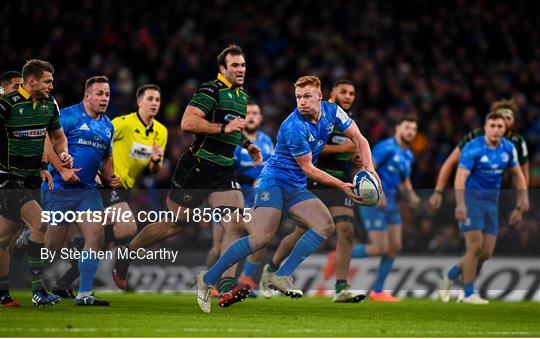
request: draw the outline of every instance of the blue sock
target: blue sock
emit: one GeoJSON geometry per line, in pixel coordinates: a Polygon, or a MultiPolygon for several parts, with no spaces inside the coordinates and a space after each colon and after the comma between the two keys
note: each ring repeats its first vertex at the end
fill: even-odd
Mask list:
{"type": "Polygon", "coordinates": [[[363,258],[368,257],[368,254],[366,252],[366,245],[364,244],[360,244],[352,248],[352,254],[351,258],[363,258]]]}
{"type": "Polygon", "coordinates": [[[218,280],[225,271],[236,263],[254,252],[249,242],[249,238],[250,237],[246,236],[232,243],[229,247],[223,254],[207,272],[204,276],[204,282],[211,285],[215,285],[218,280]]]}
{"type": "Polygon", "coordinates": [[[314,231],[310,229],[305,232],[295,245],[289,256],[283,264],[275,274],[278,276],[291,276],[297,267],[310,255],[319,248],[320,245],[324,242],[325,238],[321,236],[314,231]]]}
{"type": "Polygon", "coordinates": [[[243,275],[252,278],[254,278],[257,272],[259,267],[259,263],[256,263],[249,260],[246,260],[246,261],[243,268],[243,275]]]}
{"type": "Polygon", "coordinates": [[[449,270],[447,275],[448,279],[453,280],[457,279],[460,275],[461,275],[462,271],[457,265],[455,265],[449,270]]]}
{"type": "Polygon", "coordinates": [[[383,256],[382,256],[376,280],[374,284],[373,290],[378,293],[383,291],[383,289],[384,283],[388,275],[391,271],[393,267],[394,259],[393,257],[383,256]]]}
{"type": "MultiPolygon", "coordinates": [[[[93,288],[94,279],[99,265],[99,260],[96,258],[90,258],[82,259],[84,252],[90,253],[88,251],[81,251],[81,257],[78,262],[78,267],[80,272],[79,293],[87,292],[91,292],[93,288]]],[[[89,258],[89,254],[84,256],[89,258]]]]}
{"type": "Polygon", "coordinates": [[[470,295],[474,294],[475,290],[474,286],[474,282],[470,282],[472,283],[465,284],[463,288],[465,297],[469,297],[470,295]]]}

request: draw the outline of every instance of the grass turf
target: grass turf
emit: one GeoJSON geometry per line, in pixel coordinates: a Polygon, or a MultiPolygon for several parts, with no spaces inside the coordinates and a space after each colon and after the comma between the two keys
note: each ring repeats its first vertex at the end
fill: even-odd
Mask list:
{"type": "Polygon", "coordinates": [[[453,303],[445,304],[437,301],[408,299],[396,304],[380,304],[367,301],[359,304],[334,304],[327,298],[303,298],[294,301],[281,296],[268,300],[262,298],[254,299],[223,309],[213,300],[211,314],[204,314],[199,311],[194,295],[168,294],[145,294],[99,293],[99,297],[111,301],[111,307],[75,307],[70,300],[63,300],[58,304],[51,307],[35,307],[31,305],[29,292],[16,292],[11,295],[23,305],[18,308],[0,308],[0,337],[72,336],[81,337],[101,337],[118,336],[141,337],[145,336],[160,337],[174,336],[205,337],[279,337],[337,337],[369,336],[374,337],[471,337],[540,336],[540,304],[529,302],[493,302],[486,306],[466,305],[453,303]]]}

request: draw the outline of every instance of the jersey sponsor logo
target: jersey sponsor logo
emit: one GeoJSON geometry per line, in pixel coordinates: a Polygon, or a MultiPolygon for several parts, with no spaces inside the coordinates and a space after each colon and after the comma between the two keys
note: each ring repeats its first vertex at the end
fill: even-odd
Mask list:
{"type": "Polygon", "coordinates": [[[266,201],[270,200],[270,193],[266,191],[265,191],[261,193],[261,199],[262,201],[266,201]]]}
{"type": "Polygon", "coordinates": [[[224,118],[225,121],[231,121],[237,118],[237,116],[232,114],[227,114],[224,118]]]}
{"type": "Polygon", "coordinates": [[[130,157],[140,160],[146,161],[149,160],[152,154],[152,147],[147,145],[139,144],[141,143],[134,142],[131,149],[130,153],[130,157]]]}
{"type": "Polygon", "coordinates": [[[489,158],[485,155],[483,155],[480,160],[481,163],[485,163],[489,162],[489,158]]]}
{"type": "Polygon", "coordinates": [[[87,124],[86,123],[82,123],[84,124],[80,126],[79,130],[89,131],[90,130],[87,124]]]}
{"type": "Polygon", "coordinates": [[[12,133],[14,137],[25,138],[40,138],[45,136],[46,132],[46,128],[39,128],[41,129],[37,129],[23,130],[13,131],[12,133]]]}
{"type": "Polygon", "coordinates": [[[101,139],[102,138],[96,137],[95,138],[100,141],[96,141],[86,140],[82,138],[79,138],[77,143],[80,145],[90,146],[96,148],[101,151],[104,151],[107,147],[108,146],[101,142],[100,143],[101,139]]]}

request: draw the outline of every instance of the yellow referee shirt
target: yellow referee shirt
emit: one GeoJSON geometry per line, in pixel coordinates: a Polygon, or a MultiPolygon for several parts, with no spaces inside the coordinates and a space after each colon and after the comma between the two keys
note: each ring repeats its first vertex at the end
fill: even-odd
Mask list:
{"type": "Polygon", "coordinates": [[[152,149],[154,142],[164,150],[166,146],[168,132],[165,126],[154,119],[152,126],[148,127],[144,125],[137,112],[117,117],[112,120],[114,126],[113,149],[114,172],[120,179],[122,187],[128,189],[132,188],[137,178],[148,165],[151,161],[152,149]]]}

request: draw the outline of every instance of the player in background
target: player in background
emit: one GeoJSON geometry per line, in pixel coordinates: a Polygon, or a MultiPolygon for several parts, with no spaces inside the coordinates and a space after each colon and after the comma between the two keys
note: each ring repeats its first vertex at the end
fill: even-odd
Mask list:
{"type": "MultiPolygon", "coordinates": [[[[105,179],[100,175],[98,180],[102,187],[100,191],[104,207],[118,211],[115,213],[127,213],[132,210],[129,205],[130,192],[139,176],[146,169],[153,174],[157,173],[162,169],[163,156],[167,141],[168,132],[166,127],[154,118],[160,110],[161,96],[160,87],[154,84],[146,84],[139,87],[136,92],[137,111],[129,114],[119,116],[113,119],[114,133],[112,145],[114,172],[120,181],[120,186],[116,188],[110,187],[105,179]]],[[[104,226],[104,246],[111,244],[121,245],[127,242],[136,234],[137,226],[134,217],[126,221],[118,221],[113,224],[109,223],[104,226]]],[[[54,291],[61,296],[72,296],[71,285],[79,275],[77,260],[73,260],[69,270],[57,281],[54,291]]],[[[76,239],[72,242],[77,246],[81,241],[76,239]]]]}
{"type": "Polygon", "coordinates": [[[207,313],[211,312],[210,296],[213,286],[224,272],[237,262],[259,250],[268,246],[274,237],[283,212],[287,212],[295,221],[310,228],[299,240],[280,269],[270,275],[268,282],[269,286],[293,298],[301,297],[304,293],[292,284],[292,275],[296,268],[311,254],[334,232],[335,226],[329,211],[320,200],[307,190],[307,177],[328,186],[337,188],[345,192],[349,198],[361,203],[361,198],[352,192],[353,184],[344,182],[313,166],[335,126],[354,142],[366,169],[376,175],[373,168],[369,144],[361,134],[356,125],[341,108],[334,103],[322,102],[321,84],[319,78],[312,76],[305,76],[298,79],[295,84],[295,95],[298,106],[283,122],[278,133],[277,144],[274,155],[268,160],[257,181],[254,209],[254,233],[240,239],[233,243],[207,272],[202,271],[197,274],[197,301],[201,310],[207,313]]]}
{"type": "Polygon", "coordinates": [[[529,209],[529,204],[526,181],[518,162],[517,152],[512,142],[505,138],[505,116],[498,112],[491,112],[485,117],[484,134],[473,139],[462,148],[454,185],[456,201],[455,217],[459,223],[459,227],[465,239],[466,252],[460,262],[449,270],[439,292],[442,301],[449,302],[451,282],[463,274],[463,287],[464,297],[462,302],[473,304],[487,304],[488,300],[481,298],[475,291],[474,284],[477,274],[477,267],[480,260],[486,260],[492,256],[495,247],[499,226],[498,219],[499,215],[498,208],[499,192],[505,170],[510,169],[517,192],[515,209],[511,213],[509,223],[513,225],[520,221],[524,212],[529,209]]]}
{"type": "Polygon", "coordinates": [[[19,86],[23,84],[23,78],[21,73],[16,71],[7,71],[0,76],[0,96],[7,95],[15,92],[18,90],[19,86]]]}
{"type": "MultiPolygon", "coordinates": [[[[328,208],[335,223],[337,238],[336,250],[329,253],[323,273],[324,285],[335,273],[336,279],[333,302],[360,302],[365,296],[351,292],[347,279],[354,236],[354,202],[342,192],[322,185],[315,181],[309,180],[308,186],[328,208]]],[[[350,181],[347,165],[351,158],[351,153],[355,151],[355,145],[338,130],[335,126],[328,142],[320,154],[317,167],[327,173],[343,181],[350,181]]],[[[289,254],[294,245],[307,229],[297,226],[294,231],[283,239],[269,264],[265,265],[261,282],[261,288],[265,297],[272,297],[272,291],[264,288],[265,282],[268,278],[269,274],[278,270],[279,266],[289,254]]],[[[355,89],[353,83],[346,79],[340,79],[333,84],[329,102],[334,102],[351,116],[351,108],[355,99],[355,89]]]]}
{"type": "MultiPolygon", "coordinates": [[[[529,183],[529,165],[528,148],[525,139],[518,133],[512,129],[518,109],[517,103],[513,100],[508,100],[504,99],[495,102],[491,105],[490,112],[498,112],[503,115],[505,123],[506,131],[504,137],[508,139],[512,142],[516,149],[518,157],[518,161],[528,186],[529,183]]],[[[429,197],[429,202],[432,208],[437,209],[441,206],[443,191],[453,171],[457,166],[462,150],[471,140],[485,133],[484,128],[477,128],[463,137],[463,138],[445,161],[440,169],[437,179],[434,193],[429,197]]]]}
{"type": "MultiPolygon", "coordinates": [[[[260,130],[261,124],[263,120],[263,115],[260,106],[254,102],[250,102],[247,107],[247,111],[244,130],[242,132],[245,137],[256,145],[261,150],[263,161],[255,167],[252,159],[245,148],[237,146],[234,153],[235,171],[239,181],[244,199],[244,204],[245,208],[253,209],[255,194],[254,183],[267,161],[274,152],[274,145],[270,136],[260,130]]],[[[250,296],[256,296],[257,283],[254,280],[260,265],[267,252],[263,249],[247,257],[243,267],[242,273],[238,282],[250,285],[251,290],[250,296]]],[[[210,268],[220,256],[223,236],[223,229],[220,225],[216,223],[213,229],[213,245],[208,254],[207,264],[210,268]]],[[[245,227],[248,233],[252,233],[253,221],[245,223],[245,227]]]]}
{"type": "MultiPolygon", "coordinates": [[[[194,133],[196,138],[192,145],[186,150],[178,161],[171,183],[171,190],[166,201],[167,207],[175,216],[174,220],[166,219],[146,226],[127,246],[129,251],[135,251],[141,248],[146,248],[178,233],[187,222],[191,222],[190,216],[201,211],[199,208],[205,199],[214,211],[222,214],[221,223],[225,232],[222,243],[222,250],[241,236],[243,231],[243,214],[244,203],[238,180],[234,174],[234,152],[237,145],[244,145],[256,166],[261,162],[262,158],[259,148],[245,138],[241,132],[244,128],[248,97],[242,88],[244,81],[246,69],[245,57],[240,47],[236,45],[230,45],[217,56],[219,72],[216,79],[202,84],[189,103],[182,118],[181,127],[184,132],[194,133]]],[[[220,305],[227,306],[247,297],[249,286],[237,283],[235,276],[236,267],[231,267],[220,281],[218,287],[220,294],[220,305]]],[[[116,285],[124,290],[127,285],[127,276],[130,260],[116,260],[113,274],[116,285]]]]}
{"type": "Polygon", "coordinates": [[[380,256],[381,260],[375,282],[369,294],[369,298],[374,301],[387,302],[396,302],[400,300],[384,290],[384,283],[393,266],[396,256],[400,253],[402,246],[402,232],[400,211],[396,199],[398,189],[414,209],[418,206],[420,199],[414,191],[410,178],[413,161],[413,155],[410,149],[409,145],[417,134],[417,119],[407,116],[400,119],[395,128],[395,133],[393,137],[383,140],[376,144],[373,150],[373,161],[384,188],[384,194],[379,201],[378,205],[374,207],[360,207],[359,211],[369,238],[369,243],[356,245],[352,251],[352,258],[362,258],[376,256],[380,256]]]}
{"type": "MultiPolygon", "coordinates": [[[[9,277],[10,255],[10,242],[5,246],[2,242],[0,249],[0,306],[7,307],[16,307],[20,304],[11,298],[9,290],[9,277]]],[[[0,97],[4,95],[8,95],[17,91],[19,86],[23,83],[22,74],[16,71],[7,71],[0,76],[0,97]]],[[[6,220],[0,215],[0,223],[5,224],[6,220]]]]}
{"type": "MultiPolygon", "coordinates": [[[[44,147],[46,136],[51,140],[54,152],[61,160],[63,166],[71,167],[72,159],[68,152],[67,141],[60,123],[57,103],[50,93],[53,88],[53,79],[54,67],[46,61],[32,59],[25,64],[22,71],[23,83],[16,91],[0,98],[0,184],[0,252],[6,263],[7,246],[25,223],[31,228],[26,251],[26,259],[30,270],[32,282],[32,302],[36,305],[52,305],[59,301],[60,297],[47,291],[42,276],[44,262],[41,258],[41,250],[44,246],[44,241],[47,224],[41,221],[42,210],[34,191],[39,189],[41,182],[46,180],[52,188],[52,181],[45,162],[44,147]]],[[[1,304],[5,306],[15,306],[9,295],[9,276],[0,277],[1,304]]]]}
{"type": "MultiPolygon", "coordinates": [[[[114,175],[112,148],[112,141],[114,128],[109,118],[105,115],[110,97],[110,89],[108,78],[104,76],[95,76],[86,80],[83,102],[60,110],[60,120],[65,132],[73,159],[73,168],[65,168],[50,146],[46,144],[47,158],[50,163],[50,169],[54,182],[54,190],[50,189],[44,182],[42,186],[42,200],[44,210],[52,213],[59,212],[64,213],[68,211],[79,212],[86,212],[82,218],[76,224],[84,238],[84,244],[78,264],[78,268],[80,272],[80,282],[78,294],[74,300],[74,305],[85,306],[108,306],[109,302],[96,299],[92,294],[94,278],[99,266],[99,258],[89,256],[103,249],[103,230],[102,221],[98,219],[94,220],[90,217],[93,211],[102,212],[104,208],[95,178],[100,168],[104,177],[112,187],[119,187],[120,179],[114,175]]],[[[46,244],[49,250],[58,251],[63,247],[69,227],[69,223],[63,221],[55,225],[51,224],[46,235],[46,244]]]]}

